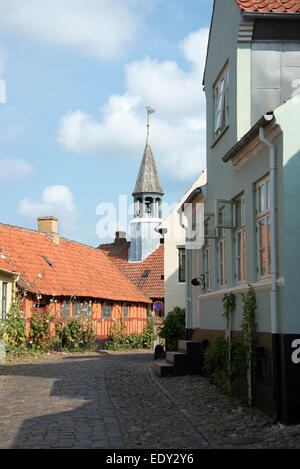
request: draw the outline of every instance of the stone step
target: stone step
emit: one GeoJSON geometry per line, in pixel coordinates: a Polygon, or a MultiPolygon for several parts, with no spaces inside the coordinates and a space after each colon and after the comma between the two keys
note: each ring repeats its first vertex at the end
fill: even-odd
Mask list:
{"type": "Polygon", "coordinates": [[[186,353],[178,352],[166,352],[166,361],[169,363],[174,365],[175,366],[178,364],[182,364],[186,362],[188,358],[188,356],[186,353]]]}
{"type": "Polygon", "coordinates": [[[159,377],[174,376],[174,369],[173,365],[172,365],[165,360],[155,360],[153,364],[153,369],[154,371],[159,377]]]}
{"type": "Polygon", "coordinates": [[[184,353],[200,353],[201,351],[201,343],[200,341],[184,340],[180,340],[178,343],[178,351],[184,353]]]}

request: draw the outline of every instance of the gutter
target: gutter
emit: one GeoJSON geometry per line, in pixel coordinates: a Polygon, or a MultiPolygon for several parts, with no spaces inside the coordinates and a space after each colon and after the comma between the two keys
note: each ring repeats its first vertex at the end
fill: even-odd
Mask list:
{"type": "Polygon", "coordinates": [[[193,202],[196,197],[201,193],[202,193],[202,187],[197,187],[199,188],[194,189],[184,202],[182,204],[180,208],[184,211],[184,206],[186,203],[190,203],[193,202]]]}
{"type": "Polygon", "coordinates": [[[21,274],[14,271],[11,271],[4,268],[0,268],[0,271],[6,272],[5,273],[10,275],[16,278],[14,279],[17,280],[20,275],[21,274]]]}
{"type": "Polygon", "coordinates": [[[287,13],[289,12],[284,13],[280,13],[272,12],[274,13],[266,12],[255,12],[257,11],[251,12],[247,11],[246,13],[244,10],[243,15],[245,18],[249,18],[270,19],[295,19],[293,20],[298,19],[300,18],[300,14],[299,12],[287,13]]]}
{"type": "Polygon", "coordinates": [[[272,110],[265,115],[260,118],[256,123],[223,157],[222,159],[225,163],[229,161],[252,141],[256,137],[259,135],[260,128],[265,128],[270,122],[274,116],[272,110]]]}

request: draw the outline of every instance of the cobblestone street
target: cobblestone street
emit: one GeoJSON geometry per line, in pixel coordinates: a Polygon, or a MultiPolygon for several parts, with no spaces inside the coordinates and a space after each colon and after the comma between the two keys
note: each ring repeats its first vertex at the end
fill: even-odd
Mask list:
{"type": "Polygon", "coordinates": [[[68,354],[56,354],[41,358],[0,365],[0,449],[17,448],[131,448],[173,449],[240,448],[300,448],[300,426],[285,427],[272,421],[258,410],[241,408],[232,409],[229,402],[223,394],[201,377],[193,376],[159,379],[152,372],[153,353],[143,351],[138,353],[68,354]]]}

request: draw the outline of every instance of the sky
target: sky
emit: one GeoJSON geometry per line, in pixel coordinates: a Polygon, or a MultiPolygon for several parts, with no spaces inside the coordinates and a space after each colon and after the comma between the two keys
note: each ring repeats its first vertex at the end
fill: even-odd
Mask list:
{"type": "Polygon", "coordinates": [[[127,229],[118,224],[119,206],[128,208],[128,222],[131,218],[132,194],[146,143],[146,107],[151,106],[156,112],[151,115],[150,142],[164,194],[164,216],[181,198],[205,167],[205,98],[202,87],[202,79],[213,0],[78,0],[1,0],[0,9],[0,169],[1,223],[37,229],[37,216],[56,216],[59,221],[59,231],[62,236],[93,246],[108,242],[116,228],[127,229]],[[97,228],[109,211],[116,216],[116,224],[101,232],[97,228]]]}

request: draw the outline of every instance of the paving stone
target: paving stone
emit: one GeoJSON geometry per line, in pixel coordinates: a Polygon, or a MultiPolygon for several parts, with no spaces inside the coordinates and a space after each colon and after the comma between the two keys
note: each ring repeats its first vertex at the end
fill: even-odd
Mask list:
{"type": "Polygon", "coordinates": [[[234,409],[226,396],[200,376],[173,377],[161,379],[155,377],[151,372],[153,353],[141,351],[134,353],[81,354],[82,360],[78,360],[78,354],[54,354],[38,359],[28,358],[22,361],[8,362],[0,366],[0,448],[72,448],[76,449],[99,448],[203,449],[210,448],[300,448],[300,426],[284,427],[257,410],[239,405],[234,409]]]}

